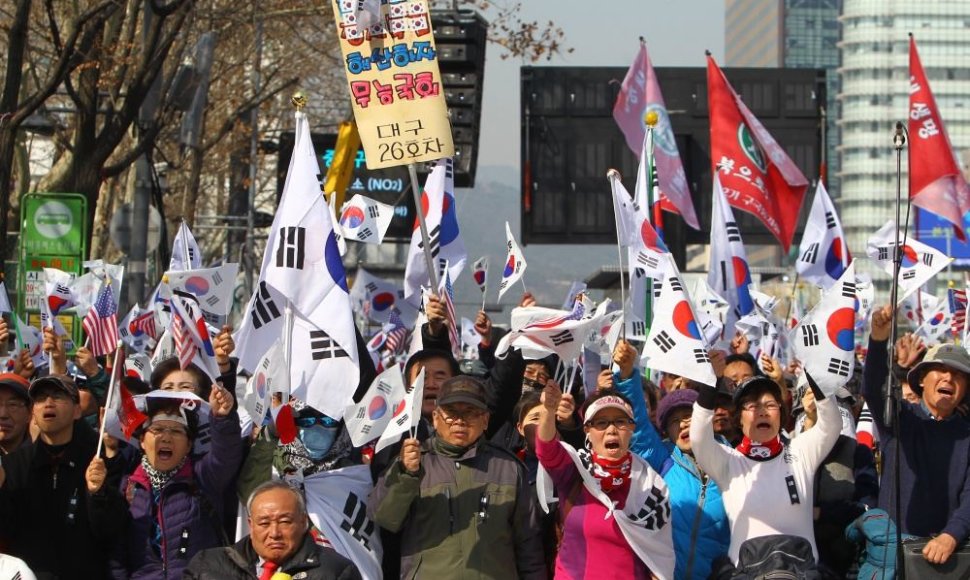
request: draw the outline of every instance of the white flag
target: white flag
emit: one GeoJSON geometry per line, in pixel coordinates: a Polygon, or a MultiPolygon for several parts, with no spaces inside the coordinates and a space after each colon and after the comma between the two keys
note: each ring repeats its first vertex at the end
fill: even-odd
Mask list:
{"type": "Polygon", "coordinates": [[[365,243],[381,244],[394,216],[394,206],[376,201],[360,194],[356,194],[342,207],[339,223],[343,236],[347,239],[365,243]]]}
{"type": "Polygon", "coordinates": [[[571,362],[578,358],[587,339],[589,330],[602,322],[606,310],[588,311],[584,301],[576,301],[572,311],[566,311],[535,307],[515,308],[512,312],[512,330],[503,337],[496,347],[496,356],[503,357],[510,347],[520,348],[523,358],[531,360],[542,358],[554,353],[565,362],[571,362]]]}
{"type": "Polygon", "coordinates": [[[507,290],[516,282],[520,280],[524,274],[527,266],[524,256],[513,236],[508,221],[505,224],[507,239],[507,256],[503,272],[503,276],[499,290],[499,302],[507,290]]]}
{"type": "Polygon", "coordinates": [[[382,449],[399,441],[402,434],[409,432],[420,421],[425,377],[425,370],[422,368],[412,385],[410,390],[405,393],[402,399],[393,401],[391,416],[374,449],[375,454],[379,453],[382,449]]]}
{"type": "Polygon", "coordinates": [[[630,247],[636,244],[636,240],[639,235],[637,229],[637,209],[633,199],[621,181],[619,173],[611,169],[607,175],[611,188],[618,243],[625,247],[630,247]]]}
{"type": "Polygon", "coordinates": [[[170,358],[176,356],[174,342],[170,330],[166,329],[160,337],[151,358],[151,362],[153,367],[170,358]]]}
{"type": "Polygon", "coordinates": [[[710,260],[708,274],[708,284],[731,305],[723,326],[730,332],[739,318],[751,312],[754,307],[754,303],[749,293],[749,286],[752,282],[745,250],[739,229],[731,208],[721,187],[719,178],[715,174],[710,243],[710,260]]]}
{"type": "Polygon", "coordinates": [[[700,327],[697,322],[689,296],[684,287],[678,271],[671,261],[671,268],[662,283],[659,297],[655,303],[653,319],[648,337],[643,350],[643,358],[647,359],[649,368],[685,377],[713,387],[716,379],[700,327]]]}
{"type": "Polygon", "coordinates": [[[861,330],[867,327],[869,319],[875,303],[875,292],[870,275],[859,273],[856,276],[857,298],[859,306],[856,316],[856,328],[861,330]]]}
{"type": "Polygon", "coordinates": [[[0,281],[0,314],[5,313],[14,312],[10,304],[4,281],[0,281]]]}
{"type": "Polygon", "coordinates": [[[182,221],[173,243],[172,253],[168,270],[175,271],[194,269],[198,269],[202,267],[202,257],[200,249],[193,235],[185,221],[182,221]]]}
{"type": "Polygon", "coordinates": [[[696,281],[692,297],[695,315],[704,335],[706,344],[715,345],[723,338],[724,322],[730,307],[727,301],[719,295],[710,286],[704,278],[696,281]]]}
{"type": "Polygon", "coordinates": [[[815,196],[798,251],[799,256],[796,262],[796,269],[799,275],[807,280],[827,289],[838,280],[848,264],[850,259],[840,220],[822,181],[819,180],[815,196]]]}
{"type": "Polygon", "coordinates": [[[253,373],[246,385],[246,389],[243,399],[243,406],[257,427],[261,425],[269,408],[271,395],[278,392],[282,394],[281,400],[289,400],[289,374],[286,367],[282,342],[277,340],[261,359],[257,368],[253,373]]]}
{"type": "Polygon", "coordinates": [[[147,354],[140,353],[127,356],[124,362],[126,376],[138,379],[142,381],[146,384],[150,384],[151,375],[153,368],[150,359],[147,354]]]}
{"type": "Polygon", "coordinates": [[[851,262],[839,280],[823,293],[819,302],[788,335],[795,356],[824,393],[829,396],[846,383],[852,375],[855,359],[855,316],[856,290],[854,266],[851,262]]]}
{"type": "Polygon", "coordinates": [[[475,328],[473,322],[467,318],[461,317],[461,336],[462,358],[467,359],[479,359],[478,347],[482,340],[482,338],[475,328]]]}
{"type": "MultiPolygon", "coordinates": [[[[900,289],[899,298],[900,302],[906,298],[922,286],[937,273],[947,267],[954,260],[938,250],[910,237],[900,246],[901,258],[898,283],[900,289]]],[[[869,239],[867,245],[867,255],[879,264],[882,269],[891,275],[893,274],[893,260],[894,250],[899,240],[895,239],[897,225],[891,219],[869,239]]]]}
{"type": "MultiPolygon", "coordinates": [[[[424,216],[429,238],[430,253],[438,268],[447,261],[452,281],[457,280],[467,261],[467,254],[459,230],[454,193],[453,163],[451,158],[445,158],[437,161],[426,181],[422,197],[422,212],[424,216]]],[[[420,287],[431,285],[420,227],[416,218],[406,263],[404,285],[405,296],[416,308],[420,303],[420,287]]]]}
{"type": "Polygon", "coordinates": [[[381,578],[381,563],[383,555],[379,531],[375,523],[368,518],[367,500],[373,485],[369,467],[365,465],[355,465],[334,470],[320,471],[306,477],[303,482],[308,514],[311,520],[338,553],[354,562],[362,578],[381,578]]]}
{"type": "Polygon", "coordinates": [[[215,268],[183,270],[166,272],[170,288],[174,291],[182,291],[193,295],[199,300],[199,305],[206,320],[209,324],[218,328],[224,324],[233,305],[235,282],[239,267],[239,263],[228,263],[215,268]]]}
{"type": "Polygon", "coordinates": [[[402,371],[399,365],[393,364],[375,378],[360,403],[348,405],[344,414],[345,425],[355,447],[361,447],[379,437],[383,434],[398,408],[404,405],[406,392],[402,371]]]}

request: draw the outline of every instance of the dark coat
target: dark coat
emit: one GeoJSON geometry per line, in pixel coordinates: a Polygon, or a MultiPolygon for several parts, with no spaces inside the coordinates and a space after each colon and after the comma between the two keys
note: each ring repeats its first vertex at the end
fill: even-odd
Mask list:
{"type": "Polygon", "coordinates": [[[63,449],[50,447],[40,441],[26,443],[4,458],[6,481],[0,492],[0,534],[9,553],[25,560],[39,579],[104,578],[107,568],[106,563],[111,540],[118,531],[118,514],[111,516],[106,494],[87,494],[85,472],[96,451],[97,435],[82,421],[76,421],[71,441],[63,449]]]}
{"type": "Polygon", "coordinates": [[[222,496],[229,490],[242,459],[242,448],[238,415],[234,412],[224,418],[213,418],[210,425],[211,447],[209,452],[197,460],[188,459],[180,470],[161,489],[157,511],[162,529],[161,554],[157,554],[150,540],[153,517],[153,495],[148,475],[140,464],[135,472],[123,480],[118,500],[125,503],[128,511],[125,539],[117,544],[110,563],[112,577],[120,580],[130,578],[179,579],[187,564],[195,554],[205,549],[228,545],[222,525],[222,496]]]}
{"type": "MultiPolygon", "coordinates": [[[[194,557],[183,575],[183,580],[253,580],[259,577],[256,574],[259,559],[248,536],[231,547],[205,550],[194,557]]],[[[298,551],[280,567],[279,571],[300,579],[313,580],[356,580],[361,578],[360,573],[352,562],[332,549],[315,544],[310,535],[306,534],[298,551]]]]}

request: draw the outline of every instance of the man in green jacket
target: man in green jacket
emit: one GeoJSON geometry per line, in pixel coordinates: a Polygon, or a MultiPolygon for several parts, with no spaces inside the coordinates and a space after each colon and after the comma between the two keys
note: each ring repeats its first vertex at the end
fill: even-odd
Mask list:
{"type": "Polygon", "coordinates": [[[432,416],[435,434],[423,444],[414,439],[405,440],[399,456],[381,475],[368,502],[371,519],[392,532],[402,531],[401,578],[469,578],[537,579],[546,577],[538,514],[523,464],[511,453],[485,440],[482,435],[488,425],[489,417],[484,384],[474,377],[457,376],[442,384],[432,416]]]}

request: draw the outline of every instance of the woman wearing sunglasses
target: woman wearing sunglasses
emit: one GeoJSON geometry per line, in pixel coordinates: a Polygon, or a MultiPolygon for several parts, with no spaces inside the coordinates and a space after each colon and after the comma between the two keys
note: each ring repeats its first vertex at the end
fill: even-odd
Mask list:
{"type": "MultiPolygon", "coordinates": [[[[550,480],[559,498],[562,540],[556,562],[556,578],[575,579],[601,576],[606,572],[615,577],[643,579],[654,577],[663,579],[674,578],[674,561],[668,491],[663,479],[641,458],[629,451],[635,425],[633,410],[628,400],[613,390],[602,390],[587,400],[582,414],[588,447],[579,451],[559,440],[556,424],[556,413],[562,393],[555,381],[549,381],[542,394],[543,409],[537,432],[536,454],[543,469],[538,485],[545,487],[550,480]]],[[[540,490],[540,499],[549,495],[540,490]]]]}

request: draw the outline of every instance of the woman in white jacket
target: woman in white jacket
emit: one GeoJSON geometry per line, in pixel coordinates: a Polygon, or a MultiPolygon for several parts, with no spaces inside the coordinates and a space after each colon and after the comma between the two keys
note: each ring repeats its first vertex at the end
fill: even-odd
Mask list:
{"type": "Polygon", "coordinates": [[[715,388],[704,386],[694,407],[690,427],[690,438],[697,464],[714,479],[721,491],[731,530],[729,557],[736,566],[741,545],[748,539],[778,534],[802,537],[810,543],[817,563],[818,557],[813,530],[813,492],[815,472],[838,439],[841,428],[840,414],[834,400],[825,396],[809,376],[809,383],[817,399],[818,421],[814,428],[791,442],[782,441],[780,434],[785,409],[780,386],[768,377],[755,376],[740,384],[734,394],[734,400],[739,413],[743,440],[734,450],[716,442],[712,425],[716,394],[715,388]]]}

